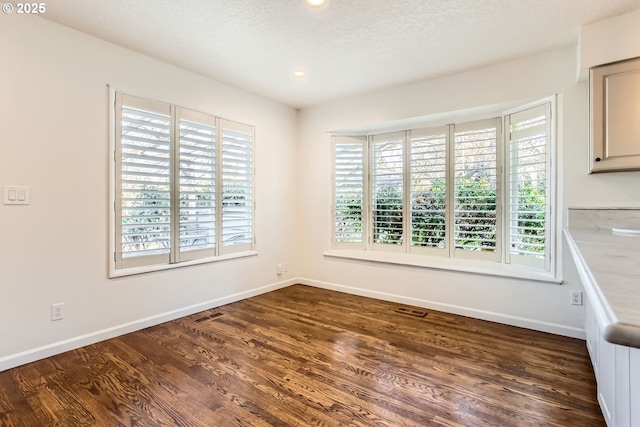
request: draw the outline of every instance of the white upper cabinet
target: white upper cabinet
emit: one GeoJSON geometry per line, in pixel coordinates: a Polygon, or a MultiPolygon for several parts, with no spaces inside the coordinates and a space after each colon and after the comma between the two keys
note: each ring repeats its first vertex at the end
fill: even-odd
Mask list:
{"type": "Polygon", "coordinates": [[[629,170],[640,170],[640,58],[595,67],[590,70],[590,134],[591,138],[590,151],[590,172],[599,172],[629,170]]]}

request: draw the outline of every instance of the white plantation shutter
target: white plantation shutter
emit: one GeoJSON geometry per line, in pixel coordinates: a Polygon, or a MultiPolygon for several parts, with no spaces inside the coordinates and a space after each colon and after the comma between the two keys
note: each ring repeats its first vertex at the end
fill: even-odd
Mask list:
{"type": "Polygon", "coordinates": [[[222,221],[222,252],[226,253],[250,250],[253,246],[253,227],[254,223],[253,214],[254,207],[253,188],[253,127],[228,121],[222,119],[222,211],[221,215],[222,221]]]}
{"type": "Polygon", "coordinates": [[[215,117],[179,108],[179,237],[179,260],[182,261],[215,255],[216,237],[216,136],[215,117]]]}
{"type": "Polygon", "coordinates": [[[344,247],[353,246],[361,247],[365,241],[365,232],[363,220],[365,215],[364,184],[364,155],[367,137],[354,137],[342,136],[334,138],[334,196],[333,213],[334,223],[333,236],[334,242],[344,247]]]}
{"type": "Polygon", "coordinates": [[[116,237],[116,260],[121,268],[169,262],[171,247],[171,164],[170,160],[171,146],[170,138],[171,126],[171,114],[169,106],[163,104],[127,96],[118,96],[116,102],[118,117],[116,135],[119,142],[116,148],[116,161],[121,171],[117,178],[116,189],[119,205],[116,210],[116,221],[118,225],[116,237]]]}
{"type": "MultiPolygon", "coordinates": [[[[333,208],[332,248],[403,252],[408,255],[355,255],[364,259],[381,260],[411,265],[441,265],[437,261],[417,255],[432,255],[458,259],[444,262],[442,267],[476,272],[476,267],[501,275],[557,281],[556,253],[558,238],[552,200],[557,200],[555,174],[552,165],[554,153],[554,123],[552,119],[553,98],[494,118],[446,125],[438,128],[424,128],[358,137],[343,135],[333,135],[333,208]],[[492,261],[478,264],[475,260],[492,261]]],[[[354,253],[344,251],[343,256],[353,257],[354,253]]]]}
{"type": "Polygon", "coordinates": [[[550,207],[548,200],[550,193],[548,186],[551,180],[549,171],[551,136],[551,105],[548,103],[506,116],[506,124],[508,135],[508,169],[507,190],[508,246],[507,261],[516,264],[521,264],[549,270],[549,235],[550,207]]]}
{"type": "Polygon", "coordinates": [[[373,244],[380,248],[397,249],[403,249],[404,233],[404,197],[404,133],[395,133],[393,134],[377,135],[372,137],[372,196],[373,244]]]}
{"type": "Polygon", "coordinates": [[[500,122],[497,118],[454,126],[454,181],[453,198],[454,202],[453,235],[455,252],[456,256],[468,256],[477,258],[498,259],[500,237],[498,207],[499,200],[498,177],[498,139],[500,135],[500,122]]]}
{"type": "Polygon", "coordinates": [[[409,158],[411,205],[411,251],[414,252],[418,250],[427,251],[435,249],[441,251],[446,248],[446,232],[447,162],[448,128],[439,128],[437,129],[424,129],[411,131],[409,139],[409,158]]]}
{"type": "Polygon", "coordinates": [[[253,155],[254,127],[217,118],[213,116],[159,102],[114,92],[113,96],[115,108],[113,150],[113,219],[111,233],[112,260],[110,277],[161,269],[170,264],[214,261],[217,256],[254,250],[254,196],[253,155]]]}

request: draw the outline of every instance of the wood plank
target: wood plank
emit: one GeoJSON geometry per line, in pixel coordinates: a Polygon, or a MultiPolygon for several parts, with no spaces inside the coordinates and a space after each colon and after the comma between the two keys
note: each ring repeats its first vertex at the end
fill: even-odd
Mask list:
{"type": "Polygon", "coordinates": [[[584,341],[428,310],[425,318],[396,313],[398,304],[300,285],[286,288],[172,321],[0,373],[0,426],[58,425],[63,426],[294,426],[298,425],[409,426],[563,426],[574,425],[600,427],[605,426],[597,401],[593,374],[584,341]]]}

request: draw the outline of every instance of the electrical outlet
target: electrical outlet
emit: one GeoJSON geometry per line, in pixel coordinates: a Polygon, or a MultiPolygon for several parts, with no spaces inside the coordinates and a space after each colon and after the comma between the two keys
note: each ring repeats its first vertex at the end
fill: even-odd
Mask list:
{"type": "Polygon", "coordinates": [[[51,320],[53,321],[60,320],[64,319],[65,311],[64,303],[58,303],[52,305],[51,316],[51,320]]]}
{"type": "Polygon", "coordinates": [[[579,306],[583,305],[583,295],[582,291],[576,290],[571,290],[570,293],[570,304],[573,305],[579,305],[579,306]]]}
{"type": "Polygon", "coordinates": [[[276,274],[278,275],[282,275],[283,269],[283,268],[282,264],[278,263],[276,267],[276,274]]]}

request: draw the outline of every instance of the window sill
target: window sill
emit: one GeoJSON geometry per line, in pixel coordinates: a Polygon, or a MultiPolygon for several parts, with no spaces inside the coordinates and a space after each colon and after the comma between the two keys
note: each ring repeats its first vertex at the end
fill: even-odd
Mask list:
{"type": "Polygon", "coordinates": [[[332,249],[324,252],[323,256],[393,264],[462,272],[527,280],[558,284],[562,284],[562,279],[556,277],[551,273],[539,271],[530,268],[488,261],[481,261],[465,259],[455,259],[433,256],[377,251],[332,249]]]}
{"type": "Polygon", "coordinates": [[[151,272],[162,271],[191,266],[205,264],[214,262],[247,257],[258,255],[257,251],[244,251],[213,257],[205,258],[172,264],[162,264],[152,265],[116,270],[112,264],[110,267],[109,278],[115,278],[141,274],[151,272]]]}

